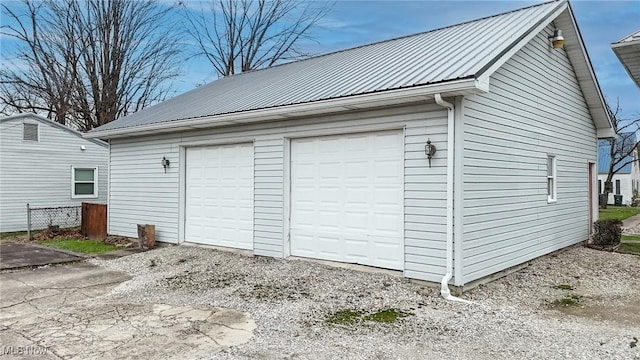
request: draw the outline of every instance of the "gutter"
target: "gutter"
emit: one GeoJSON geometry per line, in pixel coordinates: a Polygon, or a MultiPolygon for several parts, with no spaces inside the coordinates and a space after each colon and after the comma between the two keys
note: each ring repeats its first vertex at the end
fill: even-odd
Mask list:
{"type": "Polygon", "coordinates": [[[483,93],[488,91],[485,85],[474,78],[469,78],[422,86],[383,91],[304,103],[286,105],[274,107],[192,118],[171,120],[162,122],[102,130],[98,128],[82,135],[87,138],[94,138],[107,139],[121,137],[137,136],[216,127],[244,124],[268,121],[276,121],[322,114],[323,115],[334,113],[383,107],[423,101],[427,97],[431,97],[436,93],[443,93],[449,96],[483,93]]]}
{"type": "Polygon", "coordinates": [[[448,287],[448,283],[451,279],[453,275],[453,256],[454,222],[453,216],[454,204],[454,171],[455,139],[455,108],[453,104],[443,100],[441,93],[436,93],[434,97],[436,103],[441,106],[447,108],[447,122],[448,126],[447,133],[447,172],[446,176],[447,180],[446,195],[446,267],[445,274],[441,281],[441,296],[445,299],[451,301],[455,301],[472,304],[473,302],[456,297],[452,295],[448,287]]]}

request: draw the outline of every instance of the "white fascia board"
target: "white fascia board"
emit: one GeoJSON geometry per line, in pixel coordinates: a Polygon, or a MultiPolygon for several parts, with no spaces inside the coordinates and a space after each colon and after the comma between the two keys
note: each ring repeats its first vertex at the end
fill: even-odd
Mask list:
{"type": "Polygon", "coordinates": [[[640,45],[640,40],[636,40],[627,42],[619,43],[615,43],[611,44],[611,48],[615,50],[616,49],[640,45]]]}
{"type": "Polygon", "coordinates": [[[613,138],[617,137],[615,130],[612,128],[600,128],[596,129],[596,134],[598,139],[613,138]]]}
{"type": "MultiPolygon", "coordinates": [[[[568,16],[570,19],[572,27],[572,31],[575,35],[580,53],[581,57],[578,57],[579,60],[583,60],[586,70],[581,73],[576,72],[576,76],[583,91],[585,95],[584,82],[588,82],[587,86],[592,86],[595,92],[596,96],[585,96],[592,118],[598,129],[602,129],[611,128],[615,134],[615,130],[609,113],[590,59],[587,52],[582,36],[580,32],[570,4],[567,7],[568,16]]],[[[575,51],[567,50],[570,61],[573,61],[572,54],[575,51]]],[[[573,64],[574,70],[581,68],[573,64]]],[[[567,33],[565,37],[569,35],[567,33]]]]}
{"type": "Polygon", "coordinates": [[[617,42],[610,44],[613,49],[621,47],[629,46],[640,45],[640,37],[636,40],[626,40],[626,39],[631,37],[636,33],[634,33],[627,36],[621,40],[617,42]]]}
{"type": "Polygon", "coordinates": [[[92,131],[83,135],[88,138],[100,138],[104,139],[142,135],[156,133],[180,131],[259,122],[266,121],[305,117],[321,114],[327,114],[352,110],[360,110],[416,102],[433,98],[433,94],[440,93],[444,96],[451,96],[475,94],[488,92],[488,82],[480,82],[473,78],[464,79],[408,88],[384,91],[308,103],[298,104],[226,114],[166,122],[101,131],[92,131]]]}

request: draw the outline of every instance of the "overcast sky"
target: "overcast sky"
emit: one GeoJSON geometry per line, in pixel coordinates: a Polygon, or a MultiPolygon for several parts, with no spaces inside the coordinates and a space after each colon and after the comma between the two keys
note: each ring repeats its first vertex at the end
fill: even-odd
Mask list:
{"type": "MultiPolygon", "coordinates": [[[[314,31],[316,43],[305,43],[304,47],[311,53],[318,54],[324,53],[438,28],[484,17],[540,3],[541,1],[399,1],[348,1],[338,0],[324,19],[321,26],[314,31]]],[[[614,103],[618,98],[622,107],[624,117],[640,117],[640,90],[630,78],[611,49],[610,44],[640,29],[640,0],[632,1],[596,1],[574,0],[571,4],[603,93],[609,102],[614,103]]],[[[195,84],[215,79],[215,75],[204,63],[190,62],[180,88],[187,90],[195,84]]]]}

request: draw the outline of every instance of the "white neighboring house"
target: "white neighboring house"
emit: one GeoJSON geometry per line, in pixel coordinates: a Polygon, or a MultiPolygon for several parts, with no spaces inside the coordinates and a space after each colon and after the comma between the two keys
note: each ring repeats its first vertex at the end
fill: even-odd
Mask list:
{"type": "MultiPolygon", "coordinates": [[[[611,205],[615,204],[615,195],[622,195],[622,205],[631,205],[634,194],[637,194],[640,188],[640,161],[639,150],[636,148],[631,154],[624,159],[615,167],[620,169],[612,178],[612,191],[609,195],[607,204],[611,205]]],[[[598,150],[598,193],[602,194],[608,174],[610,163],[611,165],[610,147],[609,142],[603,139],[599,141],[598,150]]],[[[630,146],[635,146],[636,140],[635,134],[631,133],[624,133],[618,135],[619,143],[623,143],[623,139],[630,146]]]]}
{"type": "Polygon", "coordinates": [[[568,1],[550,2],[453,26],[223,78],[93,130],[84,136],[111,140],[108,233],[136,237],[136,223],[156,224],[156,240],[171,243],[190,243],[246,249],[257,255],[283,258],[293,256],[367,265],[400,271],[406,277],[468,288],[482,279],[548,253],[588,239],[592,222],[597,219],[597,139],[616,135],[568,1]]]}
{"type": "Polygon", "coordinates": [[[27,230],[27,202],[32,207],[46,207],[79,206],[81,202],[106,203],[107,199],[108,162],[109,154],[108,144],[100,140],[83,138],[81,133],[36,114],[26,113],[0,119],[0,232],[18,231],[27,230]]]}

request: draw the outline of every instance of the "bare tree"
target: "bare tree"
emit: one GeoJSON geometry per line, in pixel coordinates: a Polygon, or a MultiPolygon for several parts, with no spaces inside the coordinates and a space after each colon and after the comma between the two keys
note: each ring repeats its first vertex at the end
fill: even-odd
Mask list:
{"type": "Polygon", "coordinates": [[[640,141],[636,136],[636,132],[640,129],[640,118],[633,120],[620,119],[620,108],[618,104],[615,110],[611,112],[612,121],[618,137],[609,138],[605,140],[606,144],[604,145],[611,161],[609,162],[607,176],[602,191],[602,195],[601,207],[606,209],[609,195],[613,190],[612,182],[613,176],[619,172],[629,164],[640,161],[639,151],[640,141]]]}
{"type": "Polygon", "coordinates": [[[203,8],[198,14],[185,7],[185,11],[188,27],[187,32],[197,45],[198,54],[206,57],[220,76],[224,76],[274,65],[279,61],[297,59],[308,56],[297,46],[302,39],[311,39],[310,32],[330,8],[326,5],[318,6],[317,3],[294,0],[211,0],[207,14],[203,8]]]}
{"type": "Polygon", "coordinates": [[[181,46],[176,28],[172,24],[174,7],[162,5],[155,0],[24,0],[17,10],[8,6],[17,3],[2,3],[2,11],[9,21],[2,28],[2,34],[18,41],[18,46],[8,66],[0,71],[0,99],[5,112],[12,111],[20,112],[31,111],[43,113],[61,123],[70,123],[84,132],[165,99],[171,89],[171,80],[178,75],[181,46]]]}

